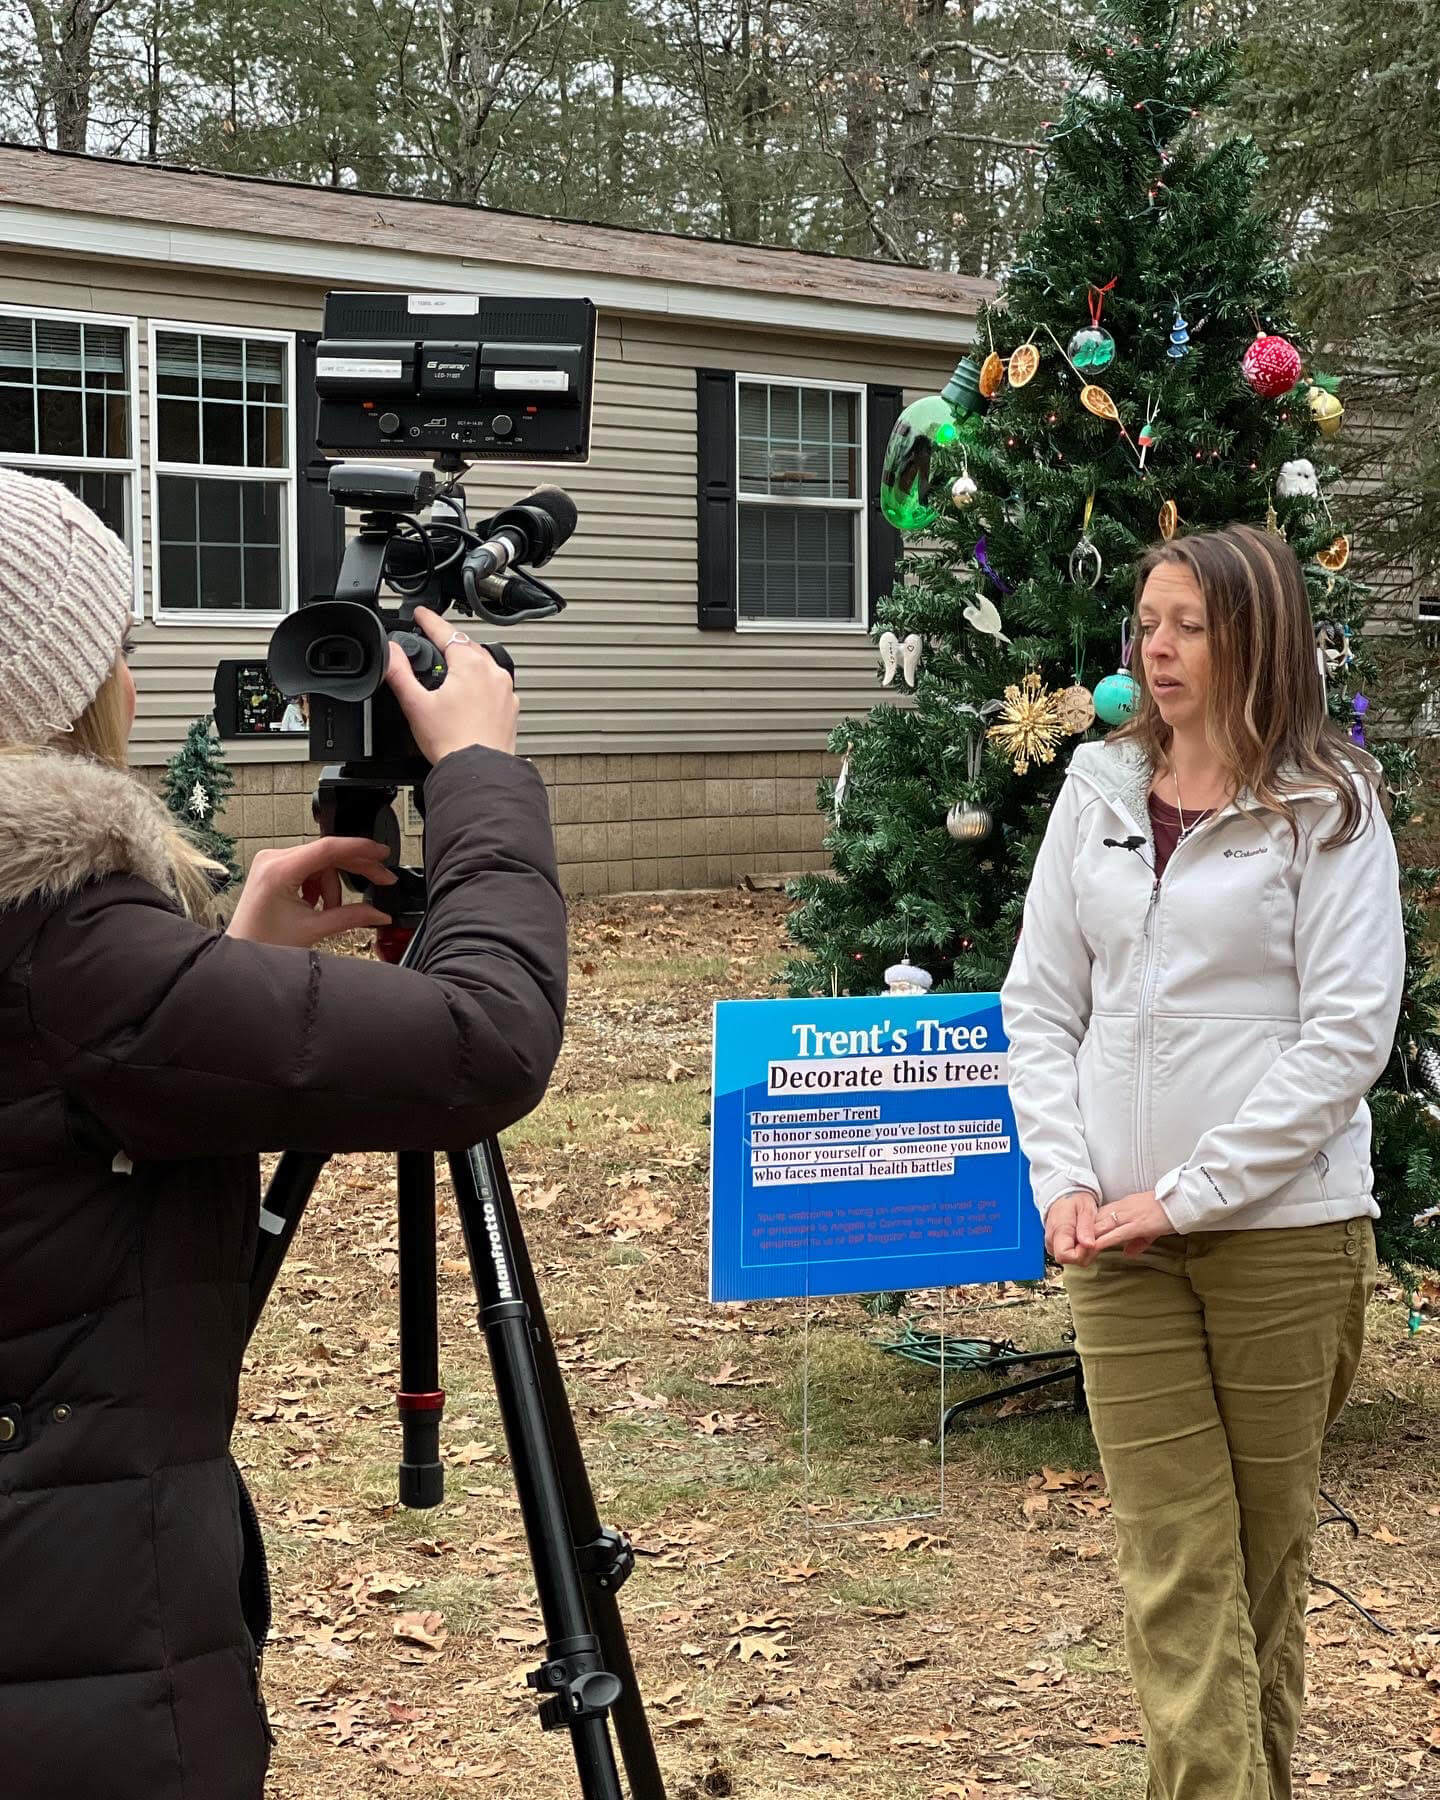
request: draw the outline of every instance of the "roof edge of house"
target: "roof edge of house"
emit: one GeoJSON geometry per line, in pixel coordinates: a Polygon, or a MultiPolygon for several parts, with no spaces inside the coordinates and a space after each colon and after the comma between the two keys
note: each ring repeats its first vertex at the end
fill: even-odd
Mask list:
{"type": "Polygon", "coordinates": [[[459,272],[502,268],[516,289],[583,291],[615,310],[892,338],[923,325],[945,346],[969,342],[977,309],[995,290],[988,280],[896,263],[472,207],[467,204],[42,149],[0,142],[0,239],[22,249],[116,255],[326,283],[454,287],[459,272]],[[196,182],[278,196],[273,218],[243,202],[234,221],[197,205],[196,182]],[[436,226],[448,213],[504,227],[497,239],[450,243],[436,226]],[[42,158],[72,176],[44,193],[33,164],[42,158]],[[331,222],[344,231],[315,232],[312,209],[319,202],[342,210],[331,222]],[[65,230],[46,230],[45,218],[67,221],[65,230]],[[744,313],[735,318],[734,296],[744,296],[744,313]],[[101,172],[115,182],[74,178],[101,172]]]}

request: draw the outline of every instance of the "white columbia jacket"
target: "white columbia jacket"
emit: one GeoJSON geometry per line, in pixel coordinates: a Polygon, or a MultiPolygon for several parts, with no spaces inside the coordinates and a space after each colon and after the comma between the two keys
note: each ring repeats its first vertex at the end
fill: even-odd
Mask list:
{"type": "Polygon", "coordinates": [[[1339,816],[1334,791],[1316,787],[1295,795],[1300,844],[1281,814],[1233,802],[1181,843],[1157,883],[1148,808],[1149,764],[1139,745],[1086,744],[1076,750],[1037,858],[1019,945],[1002,993],[1013,1104],[1041,1216],[1061,1194],[1088,1187],[1106,1202],[1162,1184],[1162,1203],[1176,1230],[1289,1227],[1377,1214],[1370,1161],[1370,1115],[1363,1098],[1390,1059],[1405,960],[1396,852],[1378,803],[1358,839],[1326,852],[1318,849],[1339,816]]]}

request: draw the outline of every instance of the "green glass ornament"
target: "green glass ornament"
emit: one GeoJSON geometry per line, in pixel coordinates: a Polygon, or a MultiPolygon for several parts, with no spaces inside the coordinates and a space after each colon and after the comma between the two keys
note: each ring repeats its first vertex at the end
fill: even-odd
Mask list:
{"type": "Polygon", "coordinates": [[[885,518],[898,530],[911,531],[927,528],[937,517],[942,491],[932,464],[935,447],[950,448],[961,442],[961,431],[948,400],[940,395],[929,395],[911,403],[901,414],[892,432],[882,466],[880,505],[885,518]]]}
{"type": "Polygon", "coordinates": [[[1096,686],[1093,696],[1096,714],[1108,725],[1119,726],[1131,717],[1135,711],[1137,691],[1133,676],[1122,670],[1105,678],[1096,686]]]}
{"type": "Polygon", "coordinates": [[[1077,329],[1066,348],[1071,361],[1079,370],[1100,370],[1108,367],[1115,358],[1116,344],[1112,335],[1101,327],[1094,325],[1077,329]]]}

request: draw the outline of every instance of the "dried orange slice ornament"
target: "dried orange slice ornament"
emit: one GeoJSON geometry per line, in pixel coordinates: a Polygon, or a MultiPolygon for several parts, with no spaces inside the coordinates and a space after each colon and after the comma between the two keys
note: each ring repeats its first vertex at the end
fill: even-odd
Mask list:
{"type": "Polygon", "coordinates": [[[1119,422],[1118,410],[1112,398],[1105,389],[1087,383],[1082,389],[1081,396],[1082,405],[1094,415],[1119,422]]]}
{"type": "Polygon", "coordinates": [[[1009,360],[1008,376],[1011,387],[1024,387],[1034,377],[1040,365],[1040,354],[1034,343],[1025,343],[1018,347],[1012,354],[1009,360]]]}
{"type": "Polygon", "coordinates": [[[1003,385],[1005,370],[1004,360],[993,349],[983,363],[979,378],[979,391],[986,400],[993,399],[1003,385]]]}
{"type": "Polygon", "coordinates": [[[1339,534],[1327,549],[1317,554],[1315,560],[1323,568],[1332,573],[1338,573],[1346,567],[1350,559],[1351,551],[1350,539],[1344,534],[1339,534]]]}
{"type": "Polygon", "coordinates": [[[1178,508],[1173,499],[1165,501],[1159,513],[1159,528],[1164,539],[1168,541],[1174,538],[1179,528],[1179,519],[1178,508]]]}

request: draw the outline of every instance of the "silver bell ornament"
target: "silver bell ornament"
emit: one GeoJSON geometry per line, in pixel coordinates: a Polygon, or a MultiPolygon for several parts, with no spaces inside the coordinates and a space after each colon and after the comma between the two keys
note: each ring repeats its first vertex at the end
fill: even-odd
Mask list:
{"type": "Polygon", "coordinates": [[[969,473],[962,473],[952,483],[950,493],[952,505],[958,510],[962,510],[972,505],[979,492],[978,485],[969,473]]]}
{"type": "Polygon", "coordinates": [[[960,842],[977,842],[987,838],[993,828],[993,818],[989,809],[981,805],[957,801],[949,810],[946,820],[946,829],[953,839],[960,842]]]}
{"type": "MultiPolygon", "coordinates": [[[[946,826],[949,835],[958,842],[977,842],[987,838],[993,827],[993,818],[989,809],[975,801],[960,799],[955,802],[947,813],[946,826]]],[[[964,745],[967,779],[971,793],[975,791],[980,777],[986,741],[986,732],[973,730],[967,734],[964,745]]],[[[976,709],[967,705],[962,709],[984,722],[989,704],[985,707],[976,709]]]]}

